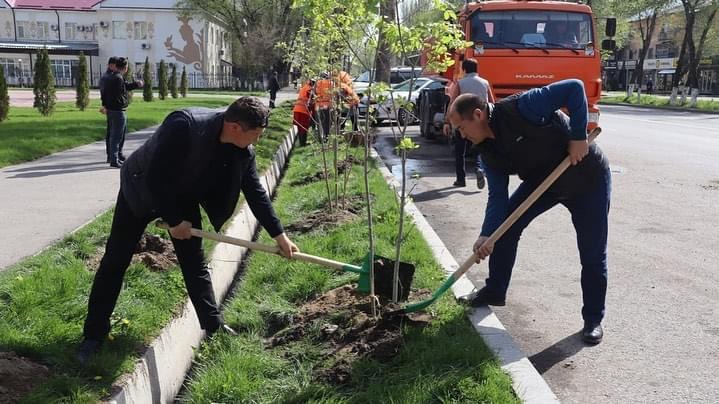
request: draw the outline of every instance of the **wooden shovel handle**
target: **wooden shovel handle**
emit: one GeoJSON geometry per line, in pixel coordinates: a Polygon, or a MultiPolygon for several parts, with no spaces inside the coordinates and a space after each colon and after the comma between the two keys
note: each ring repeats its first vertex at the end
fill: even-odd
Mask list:
{"type": "MultiPolygon", "coordinates": [[[[490,236],[486,242],[495,243],[527,210],[564,172],[571,165],[571,161],[568,155],[547,177],[504,221],[490,236]]],[[[475,262],[477,255],[473,254],[451,275],[455,280],[459,279],[475,262]]],[[[601,132],[601,127],[596,127],[590,133],[587,140],[591,144],[601,132]]]]}
{"type": "MultiPolygon", "coordinates": [[[[219,242],[231,244],[247,248],[254,251],[260,251],[272,254],[281,255],[279,247],[264,244],[228,236],[218,233],[205,231],[200,229],[192,228],[191,231],[192,236],[209,239],[219,242]]],[[[358,267],[333,260],[308,254],[296,252],[291,259],[315,264],[331,268],[343,270],[353,270],[358,267]]],[[[160,228],[169,230],[169,225],[163,221],[158,221],[154,224],[160,228]]]]}

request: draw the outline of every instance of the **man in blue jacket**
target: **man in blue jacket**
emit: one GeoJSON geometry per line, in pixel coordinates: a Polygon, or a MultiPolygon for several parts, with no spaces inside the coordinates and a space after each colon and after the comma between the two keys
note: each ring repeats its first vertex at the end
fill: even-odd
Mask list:
{"type": "Polygon", "coordinates": [[[459,96],[451,106],[449,116],[451,124],[478,148],[484,163],[489,192],[484,222],[479,236],[473,247],[478,262],[489,256],[489,275],[483,288],[472,298],[471,305],[504,305],[521,233],[534,218],[558,204],[562,204],[570,211],[575,229],[582,268],[581,283],[583,294],[582,314],[584,321],[582,337],[586,343],[596,344],[604,337],[601,325],[604,316],[607,281],[607,247],[608,217],[611,189],[611,177],[607,160],[597,145],[587,143],[587,104],[583,84],[578,80],[565,80],[506,98],[495,104],[485,102],[475,95],[468,94],[459,96]],[[521,217],[494,245],[487,241],[488,237],[528,196],[568,154],[573,164],[521,217]],[[509,175],[517,174],[523,181],[510,197],[508,191],[509,175]],[[558,109],[567,107],[569,117],[558,109]]]}
{"type": "Polygon", "coordinates": [[[151,137],[127,159],[121,170],[121,184],[106,250],[94,279],[88,303],[88,313],[84,327],[84,339],[79,348],[77,358],[83,365],[94,355],[110,332],[110,319],[122,285],[124,275],[137,245],[148,223],[160,217],[171,226],[169,230],[189,295],[202,328],[210,335],[218,331],[233,334],[233,330],[224,324],[215,299],[209,271],[205,262],[201,238],[191,237],[191,228],[202,228],[200,206],[204,209],[213,227],[218,231],[234,212],[241,191],[257,220],[275,240],[283,255],[290,257],[299,249],[285,234],[268,196],[261,184],[256,171],[254,145],[267,125],[269,110],[256,97],[240,97],[223,112],[206,109],[188,109],[171,113],[151,137]]]}

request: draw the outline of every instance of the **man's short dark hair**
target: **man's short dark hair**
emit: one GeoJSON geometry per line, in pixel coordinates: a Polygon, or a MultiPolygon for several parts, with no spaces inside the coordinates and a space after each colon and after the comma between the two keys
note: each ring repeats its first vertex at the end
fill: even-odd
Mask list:
{"type": "Polygon", "coordinates": [[[471,120],[474,112],[477,108],[483,111],[487,109],[487,102],[483,101],[479,96],[475,94],[470,94],[469,93],[458,96],[452,104],[452,111],[456,112],[464,120],[471,120]]]}
{"type": "Polygon", "coordinates": [[[128,65],[128,62],[126,58],[122,57],[116,57],[116,59],[115,66],[120,70],[124,68],[128,65]]]}
{"type": "Polygon", "coordinates": [[[469,59],[465,59],[462,63],[462,68],[464,72],[469,73],[476,73],[477,71],[478,63],[476,59],[472,58],[467,58],[469,59]]]}
{"type": "Polygon", "coordinates": [[[119,59],[115,56],[111,56],[108,61],[108,65],[109,64],[115,65],[117,63],[117,59],[119,59]]]}
{"type": "Polygon", "coordinates": [[[228,107],[225,113],[224,120],[227,122],[233,122],[241,124],[245,130],[251,130],[260,127],[266,127],[268,124],[269,108],[262,103],[258,97],[244,96],[239,98],[228,107]]]}

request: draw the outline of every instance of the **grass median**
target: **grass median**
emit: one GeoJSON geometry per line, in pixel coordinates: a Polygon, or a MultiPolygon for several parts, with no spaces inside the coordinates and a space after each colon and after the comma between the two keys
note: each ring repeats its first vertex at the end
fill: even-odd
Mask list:
{"type": "Polygon", "coordinates": [[[709,100],[698,100],[696,107],[690,108],[688,104],[680,105],[670,105],[668,97],[648,95],[642,95],[641,97],[635,96],[617,95],[619,96],[603,96],[600,103],[607,104],[632,105],[657,108],[680,109],[684,109],[692,111],[711,112],[719,112],[719,101],[709,100]]]}
{"type": "MultiPolygon", "coordinates": [[[[291,343],[269,348],[266,342],[269,335],[277,335],[277,319],[290,318],[297,314],[300,307],[324,292],[355,280],[356,276],[256,252],[246,263],[243,277],[234,292],[235,297],[226,303],[224,315],[227,322],[242,332],[239,337],[221,336],[203,345],[197,356],[197,362],[181,400],[193,403],[223,402],[282,403],[336,403],[519,402],[512,390],[511,382],[467,319],[464,308],[455,303],[450,292],[428,309],[435,317],[425,328],[403,327],[401,349],[389,362],[366,357],[352,364],[348,383],[336,384],[318,377],[337,364],[322,346],[322,330],[335,327],[322,321],[342,321],[340,311],[311,326],[310,333],[291,343]]],[[[307,221],[326,208],[326,185],[323,181],[307,182],[320,177],[321,157],[309,147],[295,150],[274,202],[277,212],[291,237],[304,252],[355,264],[361,261],[368,248],[365,206],[362,199],[361,166],[354,166],[348,189],[348,201],[356,215],[352,221],[316,227],[306,232],[307,221]]],[[[377,170],[372,170],[373,209],[378,254],[392,257],[398,219],[397,205],[393,193],[377,170]]],[[[434,290],[445,277],[425,241],[416,229],[412,229],[403,245],[403,261],[411,262],[418,268],[413,286],[434,290]]],[[[260,242],[271,243],[269,237],[263,233],[260,242]]]]}
{"type": "MultiPolygon", "coordinates": [[[[113,330],[103,349],[87,368],[81,368],[73,356],[82,334],[82,326],[87,309],[87,300],[97,263],[108,236],[112,218],[112,211],[108,211],[76,232],[37,255],[17,263],[0,274],[0,354],[11,352],[29,359],[32,363],[21,362],[28,380],[15,380],[21,389],[27,388],[23,401],[33,403],[65,402],[82,403],[94,403],[108,395],[113,381],[133,369],[135,360],[144,350],[146,346],[177,313],[187,298],[180,270],[175,266],[163,271],[154,271],[141,262],[134,263],[128,268],[119,300],[112,317],[113,330]],[[39,369],[35,374],[28,373],[27,369],[39,369]]],[[[291,123],[291,104],[273,110],[269,126],[256,148],[259,170],[264,170],[284,138],[291,123]]],[[[148,231],[167,238],[166,233],[149,226],[148,231]]],[[[21,371],[17,369],[0,369],[0,374],[7,370],[16,377],[21,371]]],[[[206,252],[211,250],[213,243],[205,242],[206,252]]],[[[5,366],[6,361],[0,361],[0,367],[5,366]]]]}
{"type": "MultiPolygon", "coordinates": [[[[106,117],[98,112],[100,105],[98,100],[93,100],[85,111],[79,111],[72,102],[58,102],[55,112],[50,117],[42,117],[36,109],[28,107],[11,107],[7,121],[0,122],[0,168],[11,165],[33,160],[57,152],[104,139],[106,131],[106,117]]],[[[143,129],[161,123],[167,114],[174,110],[192,106],[215,108],[228,105],[229,100],[221,98],[187,98],[169,99],[147,103],[142,101],[141,97],[135,96],[134,101],[128,109],[128,132],[143,129]]]]}

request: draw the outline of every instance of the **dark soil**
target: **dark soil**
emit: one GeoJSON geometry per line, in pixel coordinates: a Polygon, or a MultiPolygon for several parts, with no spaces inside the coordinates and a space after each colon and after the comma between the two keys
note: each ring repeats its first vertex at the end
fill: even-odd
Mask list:
{"type": "MultiPolygon", "coordinates": [[[[320,171],[313,174],[305,176],[290,182],[290,185],[295,186],[308,184],[324,180],[326,177],[324,173],[320,171]]],[[[337,170],[339,174],[344,174],[348,170],[354,165],[359,165],[363,164],[362,160],[356,158],[352,155],[350,155],[345,159],[337,162],[337,170]]]]}
{"type": "MultiPolygon", "coordinates": [[[[132,262],[134,263],[141,262],[148,268],[153,271],[165,271],[178,264],[173,245],[171,241],[149,233],[145,233],[139,241],[135,251],[132,262]]],[[[86,267],[92,271],[96,271],[104,254],[104,247],[97,252],[97,254],[91,257],[86,260],[86,267]]]]}
{"type": "Polygon", "coordinates": [[[325,179],[325,176],[323,172],[317,172],[315,174],[303,177],[296,180],[290,182],[289,184],[292,186],[299,186],[304,185],[323,180],[325,179]]]}
{"type": "Polygon", "coordinates": [[[33,362],[28,359],[18,356],[13,352],[0,352],[0,404],[17,403],[31,391],[34,387],[43,382],[48,376],[48,371],[47,367],[33,362]]]}
{"type": "MultiPolygon", "coordinates": [[[[426,326],[432,320],[432,316],[425,313],[411,313],[406,315],[371,317],[370,297],[356,293],[354,286],[346,285],[327,292],[301,306],[297,314],[288,321],[289,326],[264,340],[267,347],[282,346],[305,338],[320,346],[325,357],[324,362],[315,372],[315,377],[332,384],[346,383],[350,380],[353,364],[362,358],[370,358],[383,362],[390,360],[399,352],[403,342],[402,325],[426,326]]],[[[429,295],[430,291],[413,291],[412,299],[420,299],[429,295]]],[[[385,305],[380,309],[385,312],[398,308],[385,305]]]]}
{"type": "Polygon", "coordinates": [[[348,210],[342,210],[328,211],[322,210],[314,211],[301,220],[286,226],[285,230],[290,233],[298,233],[303,234],[315,230],[321,230],[329,226],[339,225],[353,221],[358,217],[356,214],[348,210]]]}

